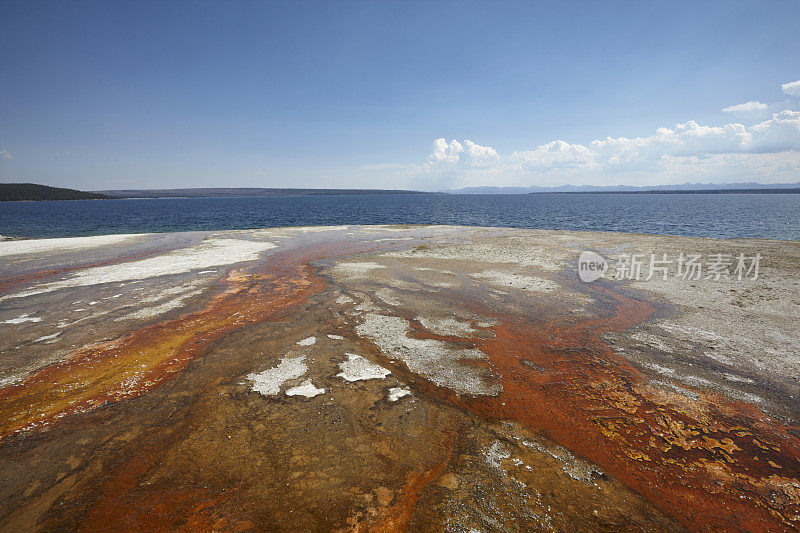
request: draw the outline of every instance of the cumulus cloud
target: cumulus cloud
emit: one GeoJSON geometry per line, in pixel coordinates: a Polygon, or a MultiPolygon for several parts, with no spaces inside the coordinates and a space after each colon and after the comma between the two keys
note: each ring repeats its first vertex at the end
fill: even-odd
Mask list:
{"type": "Polygon", "coordinates": [[[514,152],[510,158],[528,168],[537,169],[580,168],[592,164],[593,155],[588,147],[578,144],[570,144],[561,140],[556,140],[540,146],[533,150],[514,152]]]}
{"type": "Polygon", "coordinates": [[[530,151],[515,152],[511,158],[533,168],[598,167],[608,168],[619,167],[645,161],[656,161],[666,156],[681,157],[715,154],[775,152],[800,149],[800,112],[786,110],[776,114],[770,119],[748,128],[742,124],[732,123],[721,126],[705,126],[692,121],[676,125],[672,128],[661,127],[651,136],[634,138],[612,137],[592,141],[588,146],[569,144],[563,141],[553,141],[530,151]]]}
{"type": "Polygon", "coordinates": [[[433,152],[428,157],[428,165],[435,166],[443,164],[448,165],[454,165],[459,164],[469,167],[480,167],[498,159],[499,155],[493,148],[479,145],[470,140],[465,140],[463,144],[455,140],[451,140],[449,143],[443,138],[438,138],[433,143],[433,152]]]}
{"type": "Polygon", "coordinates": [[[723,108],[722,111],[726,113],[738,114],[745,113],[756,113],[766,111],[770,107],[766,104],[759,101],[749,101],[744,103],[730,106],[723,108]]]}
{"type": "Polygon", "coordinates": [[[9,159],[13,159],[13,156],[5,149],[0,149],[0,157],[6,158],[9,159]]]}
{"type": "Polygon", "coordinates": [[[778,152],[790,150],[800,150],[800,112],[787,110],[773,115],[772,119],[755,125],[750,128],[753,135],[753,142],[750,151],[755,152],[778,152]]]}
{"type": "MultiPolygon", "coordinates": [[[[645,185],[673,183],[696,179],[712,181],[757,180],[764,182],[796,181],[800,175],[800,112],[794,97],[780,102],[766,103],[755,100],[723,108],[723,112],[741,116],[745,124],[734,122],[717,126],[703,125],[694,121],[659,128],[651,135],[643,137],[609,137],[594,140],[586,144],[573,144],[563,140],[556,140],[528,149],[521,149],[508,154],[500,154],[493,147],[479,145],[470,140],[459,141],[440,138],[433,142],[432,151],[423,164],[408,165],[398,172],[417,179],[412,185],[430,189],[488,185],[513,186],[576,184],[632,184],[645,185]]],[[[800,80],[780,85],[786,95],[800,96],[800,80]]]]}
{"type": "Polygon", "coordinates": [[[515,151],[508,155],[501,155],[491,147],[478,145],[470,141],[436,139],[426,164],[412,167],[411,172],[423,173],[428,177],[438,178],[438,186],[453,187],[480,185],[509,185],[560,184],[576,178],[583,183],[620,183],[624,181],[643,184],[649,179],[666,182],[679,178],[683,181],[690,177],[708,179],[762,179],[769,181],[796,179],[800,172],[800,111],[784,110],[761,122],[749,127],[739,123],[709,126],[692,121],[657,129],[652,136],[640,137],[608,137],[594,140],[585,145],[556,140],[528,150],[515,151]]]}
{"type": "Polygon", "coordinates": [[[795,96],[800,96],[800,80],[795,81],[782,84],[781,88],[784,94],[795,96]]]}

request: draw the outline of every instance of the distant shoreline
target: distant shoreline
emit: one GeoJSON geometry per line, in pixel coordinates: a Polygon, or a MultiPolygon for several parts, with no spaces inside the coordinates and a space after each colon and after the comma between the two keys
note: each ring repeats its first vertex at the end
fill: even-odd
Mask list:
{"type": "Polygon", "coordinates": [[[678,194],[682,195],[705,194],[759,194],[800,194],[800,186],[784,187],[739,187],[688,189],[637,189],[623,188],[619,190],[526,190],[518,188],[508,188],[466,189],[443,191],[394,190],[380,189],[311,189],[289,188],[198,188],[176,189],[132,189],[93,191],[89,192],[27,183],[0,183],[0,202],[13,202],[64,201],[95,199],[100,200],[124,199],[129,200],[162,199],[240,198],[285,198],[333,196],[432,195],[462,196],[481,196],[572,195],[602,194],[607,195],[678,194]]]}
{"type": "MultiPolygon", "coordinates": [[[[189,199],[212,198],[236,198],[279,197],[292,198],[310,196],[353,196],[413,194],[418,195],[447,195],[490,196],[507,195],[522,196],[526,195],[591,194],[800,194],[800,188],[786,188],[752,189],[713,189],[691,190],[633,190],[573,191],[534,191],[525,193],[513,192],[479,192],[443,191],[417,191],[359,190],[352,190],[352,192],[315,192],[292,194],[270,194],[214,195],[187,195],[129,196],[119,195],[110,199],[138,200],[155,199],[189,199]]],[[[120,193],[123,191],[104,191],[104,193],[120,193]]]]}
{"type": "MultiPolygon", "coordinates": [[[[718,189],[696,190],[653,190],[619,191],[549,191],[529,192],[524,194],[534,195],[539,194],[800,194],[800,188],[776,188],[772,189],[718,189]]],[[[492,194],[490,193],[476,193],[479,194],[492,194]]],[[[504,193],[507,194],[516,194],[514,193],[504,193]]]]}
{"type": "Polygon", "coordinates": [[[233,198],[256,197],[287,197],[310,196],[332,196],[336,195],[349,196],[356,196],[380,194],[437,194],[421,191],[412,190],[358,189],[317,189],[295,188],[178,188],[176,189],[129,189],[94,191],[96,193],[124,199],[182,198],[233,198]]]}

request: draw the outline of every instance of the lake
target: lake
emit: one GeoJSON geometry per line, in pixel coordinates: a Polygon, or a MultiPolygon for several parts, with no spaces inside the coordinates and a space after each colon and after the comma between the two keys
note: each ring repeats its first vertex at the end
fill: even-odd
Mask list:
{"type": "Polygon", "coordinates": [[[213,198],[141,199],[0,203],[0,236],[59,237],[103,234],[236,229],[287,226],[358,224],[443,224],[573,230],[590,230],[730,238],[762,238],[800,240],[800,194],[563,194],[484,195],[442,194],[213,198]]]}

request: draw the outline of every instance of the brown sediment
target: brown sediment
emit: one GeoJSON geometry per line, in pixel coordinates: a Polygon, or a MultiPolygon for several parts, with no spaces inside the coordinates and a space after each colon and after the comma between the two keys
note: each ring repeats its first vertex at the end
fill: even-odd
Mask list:
{"type": "Polygon", "coordinates": [[[21,430],[37,427],[74,413],[84,412],[111,401],[134,397],[151,389],[181,370],[212,343],[227,333],[261,321],[278,319],[325,286],[308,263],[314,260],[363,250],[364,246],[325,245],[276,254],[253,272],[234,270],[225,278],[228,288],[216,297],[202,310],[162,323],[141,329],[114,341],[82,347],[69,355],[67,359],[44,368],[19,383],[0,389],[0,401],[3,417],[0,421],[0,438],[21,430]]]}
{"type": "Polygon", "coordinates": [[[409,472],[406,476],[405,482],[399,490],[399,494],[395,502],[381,511],[379,519],[375,522],[369,524],[364,528],[364,522],[360,523],[355,527],[353,531],[362,531],[366,529],[369,533],[389,533],[401,531],[406,531],[419,499],[425,488],[440,477],[447,466],[453,452],[452,442],[454,435],[445,433],[439,441],[439,448],[446,451],[445,459],[429,468],[422,465],[416,470],[409,472]]]}
{"type": "Polygon", "coordinates": [[[156,491],[142,483],[146,476],[159,467],[165,449],[180,437],[180,433],[174,431],[169,434],[161,433],[158,438],[148,443],[131,459],[115,470],[112,476],[101,485],[98,499],[91,504],[87,520],[81,523],[78,530],[83,532],[102,531],[244,531],[253,529],[253,523],[240,519],[220,510],[229,495],[211,490],[198,484],[187,483],[179,487],[170,487],[166,496],[166,492],[156,491]]]}
{"type": "Polygon", "coordinates": [[[369,527],[368,532],[373,533],[388,533],[406,530],[406,526],[410,519],[422,490],[430,483],[439,477],[446,466],[447,462],[442,462],[432,468],[424,471],[412,472],[407,476],[407,480],[401,490],[401,494],[397,502],[389,507],[379,522],[369,527]]]}
{"type": "Polygon", "coordinates": [[[154,490],[145,479],[161,466],[164,451],[181,438],[181,431],[162,431],[154,438],[144,443],[134,456],[115,469],[110,477],[98,487],[98,497],[89,507],[87,519],[81,522],[76,529],[83,532],[102,531],[242,531],[253,529],[253,523],[240,519],[221,509],[229,496],[223,491],[214,491],[197,483],[185,483],[180,486],[172,486],[163,491],[154,490]]]}
{"type": "Polygon", "coordinates": [[[609,302],[613,309],[598,318],[536,318],[495,314],[484,307],[480,312],[497,320],[493,338],[474,340],[501,378],[503,392],[498,396],[459,396],[449,390],[426,383],[421,387],[436,397],[492,420],[515,420],[531,428],[545,432],[552,440],[604,468],[657,507],[689,527],[710,530],[790,530],[800,526],[800,443],[787,426],[769,417],[753,405],[730,400],[719,394],[695,390],[698,401],[649,384],[647,376],[618,355],[601,338],[602,333],[621,332],[651,317],[657,309],[650,303],[605,288],[594,294],[599,300],[609,302]]]}
{"type": "Polygon", "coordinates": [[[110,480],[102,485],[102,495],[91,508],[89,518],[81,527],[80,531],[103,531],[144,530],[155,531],[178,530],[211,530],[220,518],[213,515],[209,510],[213,505],[213,498],[200,489],[190,490],[185,487],[171,490],[168,499],[159,494],[150,492],[141,496],[134,502],[134,493],[142,478],[149,470],[158,464],[158,454],[156,450],[148,450],[127,463],[124,468],[118,470],[110,480]],[[184,516],[180,516],[181,524],[176,524],[176,509],[180,509],[184,516]]]}

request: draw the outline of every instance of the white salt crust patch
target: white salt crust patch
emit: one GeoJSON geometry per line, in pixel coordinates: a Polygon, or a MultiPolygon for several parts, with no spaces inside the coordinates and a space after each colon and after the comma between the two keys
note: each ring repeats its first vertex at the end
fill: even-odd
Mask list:
{"type": "Polygon", "coordinates": [[[327,334],[327,336],[329,339],[336,340],[343,340],[344,338],[343,336],[332,334],[327,334]]]}
{"type": "Polygon", "coordinates": [[[421,271],[429,271],[441,273],[446,274],[454,274],[453,272],[449,270],[439,269],[427,267],[413,267],[414,270],[421,271]]]}
{"type": "Polygon", "coordinates": [[[107,315],[115,311],[117,308],[113,308],[109,310],[102,311],[88,315],[86,315],[71,322],[68,322],[62,318],[57,325],[58,328],[64,328],[69,327],[84,321],[96,319],[96,318],[107,315]]]}
{"type": "Polygon", "coordinates": [[[350,353],[346,353],[348,360],[339,364],[339,368],[343,371],[336,375],[350,382],[373,379],[383,379],[392,372],[379,365],[373,363],[360,355],[350,353]]]}
{"type": "Polygon", "coordinates": [[[448,388],[460,394],[485,395],[498,395],[502,390],[502,386],[493,379],[495,375],[487,369],[461,364],[464,359],[485,359],[485,354],[477,349],[452,348],[444,342],[431,339],[415,339],[407,336],[410,326],[409,322],[402,318],[369,313],[364,315],[362,323],[356,327],[357,334],[368,338],[378,346],[384,354],[401,359],[411,371],[423,376],[437,384],[448,388]]]}
{"type": "Polygon", "coordinates": [[[56,333],[38,338],[33,342],[43,342],[48,343],[55,342],[55,339],[62,333],[60,332],[56,332],[56,333]]]}
{"type": "Polygon", "coordinates": [[[345,295],[341,295],[343,296],[340,296],[335,300],[337,304],[343,305],[344,304],[352,303],[355,300],[345,295]]]}
{"type": "Polygon", "coordinates": [[[764,399],[757,395],[736,389],[732,389],[727,387],[722,387],[724,394],[736,400],[739,400],[748,403],[759,405],[764,404],[764,399]]]}
{"type": "Polygon", "coordinates": [[[470,337],[476,332],[469,323],[450,318],[435,319],[427,317],[418,317],[417,319],[427,330],[439,335],[461,337],[470,337]]]}
{"type": "Polygon", "coordinates": [[[375,262],[344,262],[336,265],[333,269],[333,271],[348,278],[361,277],[372,270],[386,268],[386,266],[375,262]]]}
{"type": "Polygon", "coordinates": [[[671,353],[675,350],[673,347],[663,341],[660,337],[641,331],[630,334],[631,338],[649,346],[653,347],[665,352],[671,353]]]}
{"type": "Polygon", "coordinates": [[[676,376],[676,370],[672,368],[659,365],[655,363],[649,363],[645,362],[640,365],[648,369],[663,375],[670,376],[676,376]]]}
{"type": "Polygon", "coordinates": [[[500,469],[502,460],[510,457],[510,452],[507,451],[499,441],[495,441],[484,453],[487,464],[494,469],[500,469]]]}
{"type": "Polygon", "coordinates": [[[19,374],[13,375],[1,378],[0,379],[0,388],[8,386],[23,380],[27,374],[21,373],[19,374]]]}
{"type": "Polygon", "coordinates": [[[471,244],[454,246],[444,246],[433,248],[388,252],[383,255],[387,257],[412,258],[422,258],[442,260],[457,260],[478,261],[499,264],[511,264],[524,267],[533,266],[547,270],[558,271],[569,254],[564,250],[555,250],[550,247],[546,248],[532,244],[528,239],[519,240],[511,239],[504,244],[492,243],[471,244]]]}
{"type": "Polygon", "coordinates": [[[389,289],[385,288],[381,288],[375,292],[375,295],[384,302],[390,305],[395,306],[399,306],[401,303],[399,299],[395,297],[395,293],[389,289]]]}
{"type": "Polygon", "coordinates": [[[42,318],[36,317],[31,317],[27,314],[23,314],[16,318],[10,319],[4,321],[5,324],[18,324],[26,322],[40,322],[42,318]]]}
{"type": "Polygon", "coordinates": [[[706,351],[703,355],[711,359],[721,363],[729,365],[733,365],[734,361],[730,358],[720,353],[714,353],[706,351]]]}
{"type": "Polygon", "coordinates": [[[158,256],[119,264],[84,269],[63,280],[39,285],[27,291],[4,296],[0,300],[24,297],[53,291],[65,288],[111,283],[185,273],[208,267],[227,265],[257,259],[261,252],[276,247],[274,243],[231,239],[210,239],[192,247],[168,252],[158,256]]]}
{"type": "Polygon", "coordinates": [[[364,300],[355,307],[355,311],[363,312],[380,311],[382,308],[372,304],[369,300],[364,300]]]}
{"type": "Polygon", "coordinates": [[[116,244],[131,239],[148,235],[149,234],[122,234],[118,235],[106,235],[86,237],[81,237],[46,239],[17,240],[0,242],[0,257],[33,253],[43,253],[66,250],[73,251],[78,249],[93,248],[116,244]]]}
{"type": "Polygon", "coordinates": [[[562,471],[573,479],[588,484],[592,482],[597,474],[602,474],[601,470],[593,464],[575,457],[567,450],[559,446],[545,446],[536,441],[531,441],[522,439],[522,444],[527,447],[533,449],[542,454],[548,455],[560,462],[562,471]]]}
{"type": "Polygon", "coordinates": [[[201,294],[202,290],[196,290],[181,295],[159,305],[155,306],[147,307],[140,309],[122,317],[115,319],[118,321],[137,319],[146,319],[155,317],[167,313],[167,312],[185,305],[185,301],[194,296],[201,294]]]}
{"type": "Polygon", "coordinates": [[[528,291],[541,292],[551,292],[559,288],[557,284],[551,281],[540,278],[495,270],[488,270],[477,273],[470,274],[471,277],[492,285],[504,287],[509,287],[528,291]]]}
{"type": "Polygon", "coordinates": [[[398,387],[393,387],[388,390],[387,399],[392,402],[396,402],[403,397],[408,396],[412,393],[408,388],[398,387]]]}
{"type": "Polygon", "coordinates": [[[302,396],[309,398],[325,393],[325,388],[318,388],[308,379],[307,379],[299,385],[289,389],[284,393],[288,396],[302,396]]]}
{"type": "Polygon", "coordinates": [[[315,344],[316,342],[316,338],[315,336],[311,336],[296,342],[297,345],[304,346],[310,346],[315,344]]]}
{"type": "Polygon", "coordinates": [[[191,291],[204,284],[207,280],[199,280],[159,290],[156,294],[139,299],[138,301],[143,304],[148,304],[158,302],[172,296],[179,296],[191,291]]]}
{"type": "Polygon", "coordinates": [[[341,231],[349,229],[349,226],[339,225],[341,226],[318,226],[296,227],[291,227],[277,228],[282,231],[286,231],[302,233],[314,233],[328,231],[341,231]]]}
{"type": "Polygon", "coordinates": [[[266,396],[279,394],[281,386],[288,381],[299,378],[306,373],[307,367],[304,361],[306,356],[290,357],[288,356],[281,359],[280,363],[276,367],[257,373],[248,374],[246,378],[254,383],[251,389],[266,396]]]}
{"type": "Polygon", "coordinates": [[[727,380],[736,382],[747,383],[753,383],[754,381],[752,379],[735,375],[735,374],[728,373],[724,373],[723,375],[727,380]]]}

